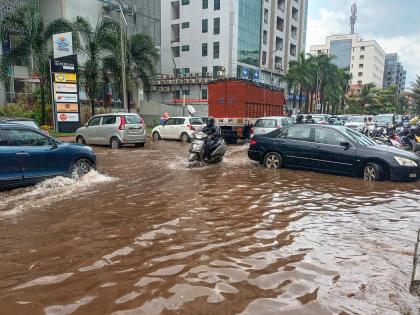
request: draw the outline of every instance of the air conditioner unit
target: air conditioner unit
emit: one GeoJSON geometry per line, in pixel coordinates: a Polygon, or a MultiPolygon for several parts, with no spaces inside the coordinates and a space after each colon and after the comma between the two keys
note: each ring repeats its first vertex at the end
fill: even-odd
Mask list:
{"type": "Polygon", "coordinates": [[[198,78],[202,75],[200,73],[196,73],[193,75],[197,78],[198,78]]]}
{"type": "Polygon", "coordinates": [[[212,75],[212,73],[211,72],[207,72],[206,75],[206,77],[211,77],[212,75]]]}
{"type": "Polygon", "coordinates": [[[209,80],[207,79],[209,78],[203,78],[202,81],[203,84],[207,84],[209,80]]]}
{"type": "Polygon", "coordinates": [[[217,71],[217,76],[220,77],[224,76],[224,71],[217,71]]]}
{"type": "Polygon", "coordinates": [[[197,84],[201,84],[203,81],[203,79],[201,78],[197,78],[196,81],[197,84]]]}
{"type": "Polygon", "coordinates": [[[276,63],[275,65],[276,69],[283,70],[282,63],[276,63]]]}
{"type": "Polygon", "coordinates": [[[225,67],[223,66],[219,66],[219,71],[223,71],[224,72],[225,71],[225,67]]]}

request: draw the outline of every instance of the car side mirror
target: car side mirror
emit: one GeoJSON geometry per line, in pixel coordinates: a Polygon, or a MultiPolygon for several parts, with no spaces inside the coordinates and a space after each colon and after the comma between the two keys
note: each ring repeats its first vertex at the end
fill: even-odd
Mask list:
{"type": "Polygon", "coordinates": [[[351,146],[350,142],[344,141],[345,142],[340,142],[340,146],[342,146],[346,148],[350,147],[351,146]]]}

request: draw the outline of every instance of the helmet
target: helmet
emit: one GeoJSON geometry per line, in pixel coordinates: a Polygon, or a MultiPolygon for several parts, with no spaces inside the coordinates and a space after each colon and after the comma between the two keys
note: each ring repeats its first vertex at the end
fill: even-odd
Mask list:
{"type": "Polygon", "coordinates": [[[298,122],[303,121],[303,116],[304,115],[300,114],[298,116],[297,114],[296,121],[298,122]]]}
{"type": "Polygon", "coordinates": [[[208,125],[214,126],[216,122],[215,118],[213,117],[209,117],[208,121],[208,125]]]}
{"type": "Polygon", "coordinates": [[[308,119],[312,119],[312,115],[307,115],[306,119],[307,118],[308,119]]]}

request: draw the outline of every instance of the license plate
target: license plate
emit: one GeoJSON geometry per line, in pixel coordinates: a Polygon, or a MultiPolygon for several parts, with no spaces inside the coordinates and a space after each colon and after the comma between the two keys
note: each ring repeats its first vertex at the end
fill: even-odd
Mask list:
{"type": "Polygon", "coordinates": [[[417,174],[409,174],[409,177],[412,178],[416,178],[417,176],[417,174]]]}

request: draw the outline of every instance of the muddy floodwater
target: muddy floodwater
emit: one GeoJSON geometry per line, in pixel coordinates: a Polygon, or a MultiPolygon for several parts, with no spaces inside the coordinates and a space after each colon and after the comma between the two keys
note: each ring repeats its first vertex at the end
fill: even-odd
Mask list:
{"type": "Polygon", "coordinates": [[[199,169],[186,169],[185,162],[189,146],[176,142],[158,142],[140,149],[130,148],[115,151],[108,148],[97,148],[98,170],[77,181],[65,178],[50,179],[36,186],[0,193],[0,314],[119,314],[387,314],[419,314],[420,300],[409,293],[414,245],[420,222],[420,183],[368,183],[361,179],[290,170],[267,170],[247,159],[245,146],[231,146],[223,164],[199,169]]]}

